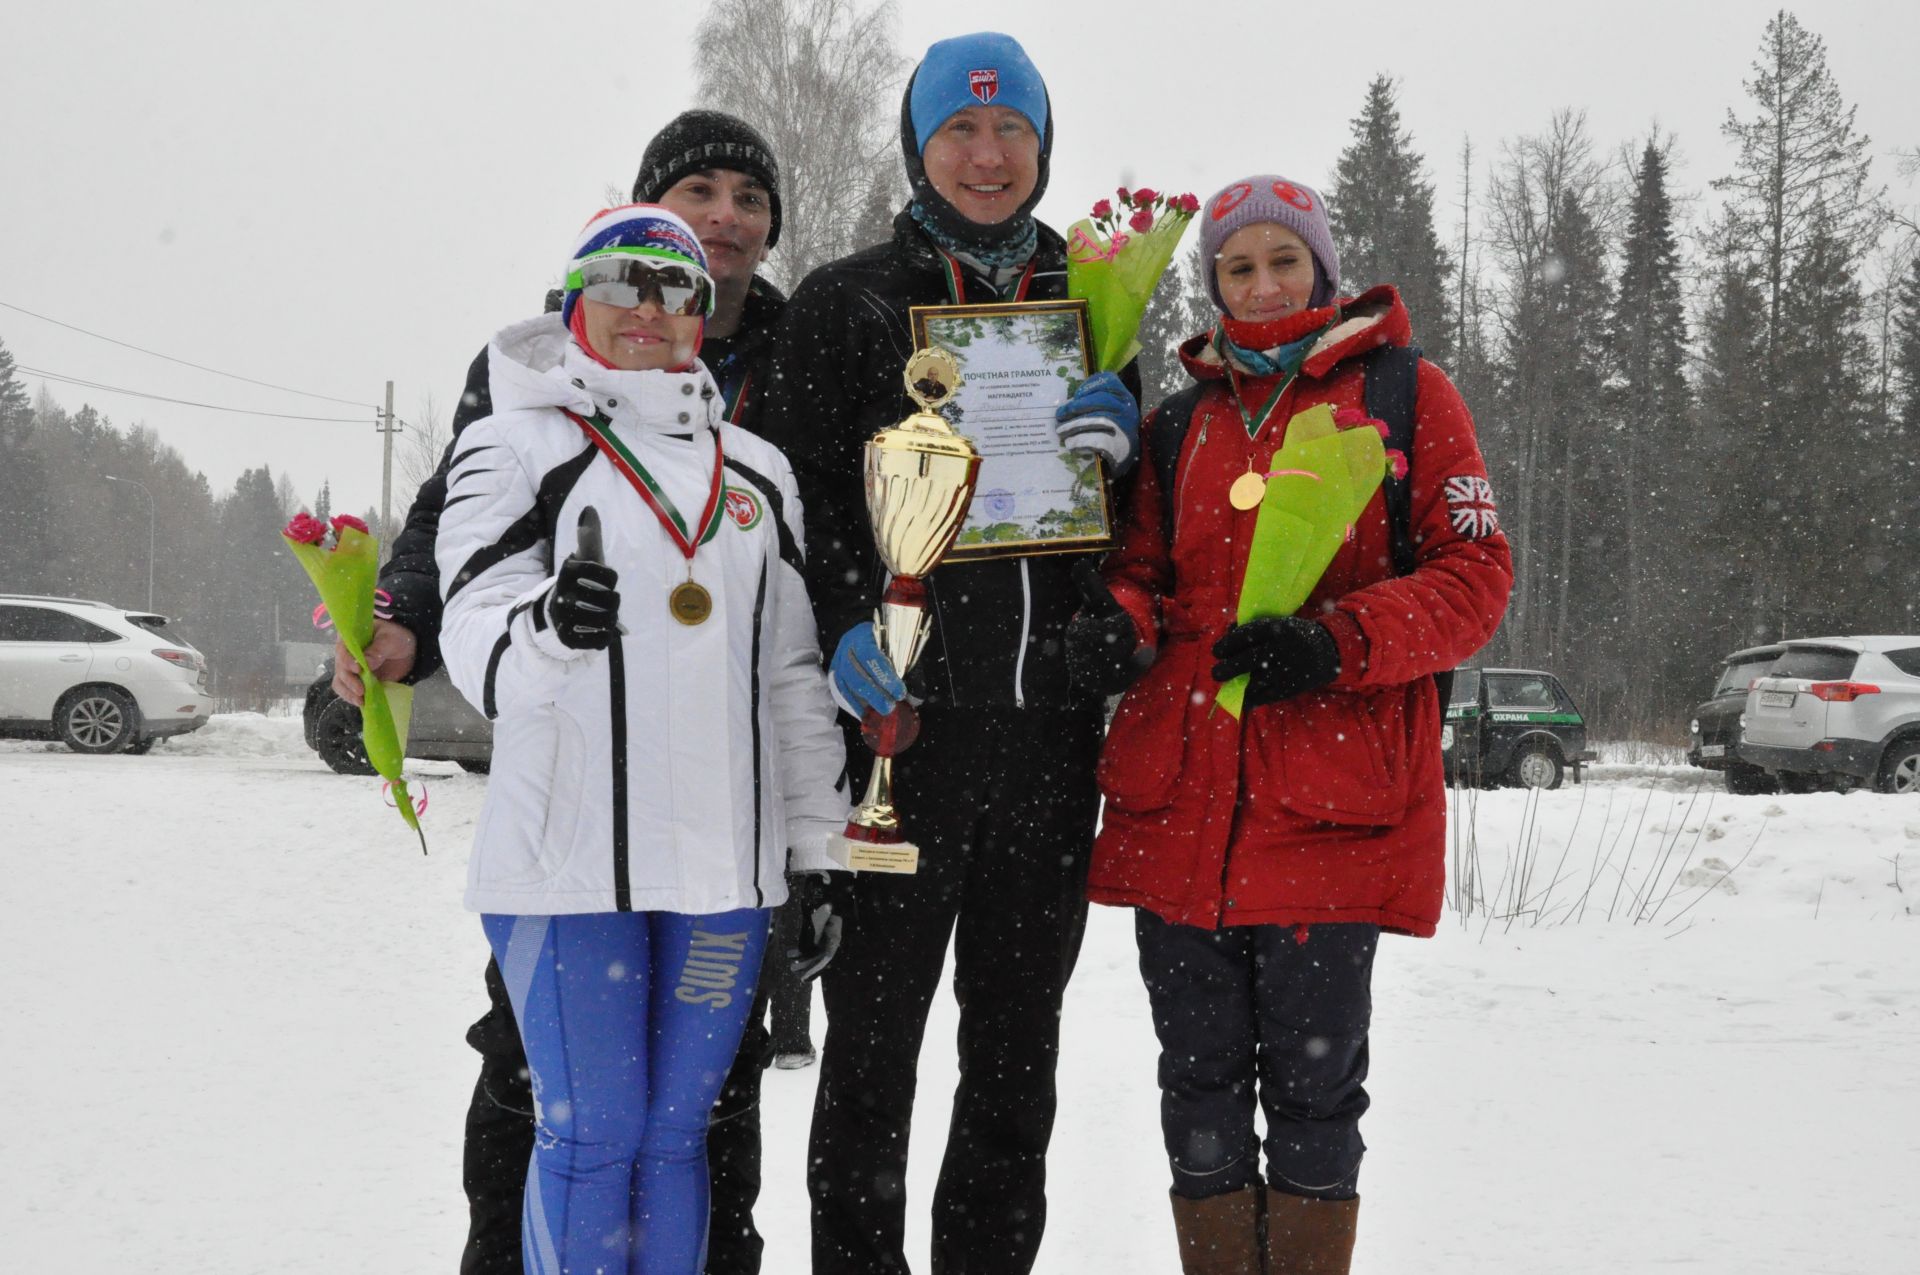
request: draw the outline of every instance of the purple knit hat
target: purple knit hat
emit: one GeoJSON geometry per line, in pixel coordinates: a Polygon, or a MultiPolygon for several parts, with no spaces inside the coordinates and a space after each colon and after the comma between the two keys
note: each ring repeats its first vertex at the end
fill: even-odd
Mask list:
{"type": "Polygon", "coordinates": [[[1218,289],[1214,264],[1226,240],[1241,227],[1260,222],[1273,222],[1292,230],[1306,243],[1318,267],[1310,308],[1328,305],[1338,293],[1340,277],[1339,256],[1332,237],[1324,201],[1317,190],[1274,174],[1260,174],[1234,181],[1205,201],[1200,218],[1202,261],[1209,295],[1223,314],[1227,311],[1218,289]]]}

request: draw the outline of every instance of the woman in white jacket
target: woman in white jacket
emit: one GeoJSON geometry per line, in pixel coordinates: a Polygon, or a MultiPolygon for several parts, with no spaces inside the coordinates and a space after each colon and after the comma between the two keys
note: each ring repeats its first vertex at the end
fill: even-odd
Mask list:
{"type": "Polygon", "coordinates": [[[801,571],[801,507],[781,452],[722,419],[720,393],[696,355],[713,288],[695,234],[666,208],[635,204],[596,215],[574,244],[562,313],[514,325],[495,338],[490,355],[494,415],[472,424],[458,441],[436,548],[446,603],[441,649],[455,684],[495,725],[494,761],[469,873],[467,907],[480,913],[514,1006],[533,1077],[539,1128],[522,1226],[527,1270],[549,1273],[607,1270],[694,1275],[702,1268],[707,1211],[705,1124],[745,1027],[773,908],[786,898],[785,870],[828,870],[825,841],[844,824],[843,755],[801,571]]]}

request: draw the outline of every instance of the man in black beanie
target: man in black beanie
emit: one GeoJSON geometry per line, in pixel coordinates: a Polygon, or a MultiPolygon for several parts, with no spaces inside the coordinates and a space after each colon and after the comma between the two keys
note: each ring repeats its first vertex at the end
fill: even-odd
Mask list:
{"type": "MultiPolygon", "coordinates": [[[[772,327],[787,302],[756,270],[780,236],[779,166],[764,137],[743,120],[712,110],[690,110],[675,118],[648,143],[632,191],[633,202],[661,203],[686,220],[701,241],[716,287],[715,312],[707,321],[700,357],[721,387],[729,419],[753,429],[770,353],[772,327]]],[[[536,1127],[527,1064],[499,970],[491,960],[485,972],[491,1007],[466,1035],[483,1062],[467,1118],[463,1179],[471,1210],[461,1275],[522,1275],[521,1209],[536,1127]]],[[[392,598],[392,620],[380,620],[366,654],[382,679],[415,682],[439,669],[440,588],[434,548],[451,463],[466,425],[492,413],[489,355],[484,348],[472,363],[452,427],[453,438],[436,473],[421,487],[379,579],[392,598]]],[[[759,1102],[762,1074],[773,1053],[764,1023],[767,992],[786,950],[801,940],[778,934],[747,1033],[709,1125],[708,1154],[712,1177],[707,1275],[758,1275],[763,1244],[751,1216],[761,1186],[759,1102]]],[[[351,657],[336,648],[334,692],[357,704],[364,694],[351,657]]],[[[552,293],[547,308],[558,309],[558,293],[552,293]]]]}

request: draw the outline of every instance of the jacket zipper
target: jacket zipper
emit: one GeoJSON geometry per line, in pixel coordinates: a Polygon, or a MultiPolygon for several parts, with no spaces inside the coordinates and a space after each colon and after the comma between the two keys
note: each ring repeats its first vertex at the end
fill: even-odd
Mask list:
{"type": "Polygon", "coordinates": [[[1022,590],[1022,622],[1017,651],[1014,685],[1014,696],[1016,708],[1024,708],[1024,664],[1029,640],[1031,617],[1031,593],[1028,560],[1022,557],[1020,563],[1022,590]]]}
{"type": "Polygon", "coordinates": [[[627,725],[627,713],[624,674],[624,639],[617,636],[607,649],[610,705],[610,733],[613,863],[615,906],[618,912],[632,912],[629,858],[627,725]]]}
{"type": "Polygon", "coordinates": [[[768,581],[768,564],[762,557],[753,615],[750,663],[751,675],[750,709],[753,782],[754,837],[752,846],[754,906],[761,909],[765,906],[761,877],[764,835],[763,820],[764,815],[763,744],[761,724],[761,640],[768,581]]]}

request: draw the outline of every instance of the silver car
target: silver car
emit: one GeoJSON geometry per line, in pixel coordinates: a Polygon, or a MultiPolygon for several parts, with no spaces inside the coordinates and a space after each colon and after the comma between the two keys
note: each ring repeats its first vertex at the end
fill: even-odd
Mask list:
{"type": "Polygon", "coordinates": [[[1747,695],[1737,750],[1739,758],[1776,776],[1786,791],[1805,791],[1824,786],[1845,789],[1869,783],[1883,793],[1920,793],[1920,636],[1848,636],[1789,641],[1768,674],[1755,680],[1747,695]]]}

